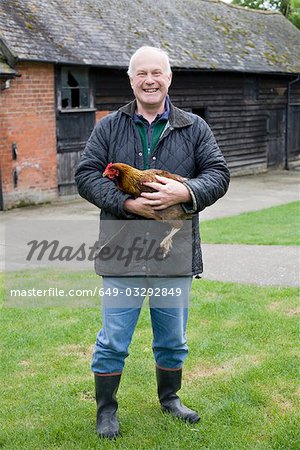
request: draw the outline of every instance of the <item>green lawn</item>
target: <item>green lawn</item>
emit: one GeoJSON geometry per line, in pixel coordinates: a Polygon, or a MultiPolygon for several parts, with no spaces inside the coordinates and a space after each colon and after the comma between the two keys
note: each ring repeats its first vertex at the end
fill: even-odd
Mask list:
{"type": "MultiPolygon", "coordinates": [[[[90,372],[90,361],[96,334],[100,326],[100,311],[98,307],[80,308],[63,307],[41,308],[10,308],[2,305],[0,334],[1,346],[0,396],[1,406],[0,447],[9,450],[42,450],[137,449],[207,449],[212,450],[235,449],[271,449],[294,450],[300,446],[299,428],[300,392],[298,383],[299,363],[297,359],[299,297],[296,288],[268,288],[195,280],[193,284],[188,334],[190,353],[185,366],[183,387],[180,395],[187,405],[198,410],[202,418],[200,423],[192,426],[161,414],[156,395],[155,370],[151,347],[151,334],[148,308],[143,308],[131,347],[119,393],[119,414],[123,437],[115,442],[99,440],[94,433],[95,410],[93,378],[90,372]]],[[[69,281],[73,285],[76,276],[72,274],[69,281]]],[[[90,274],[96,284],[100,279],[90,274]]],[[[4,295],[3,287],[0,297],[4,295]]]]}
{"type": "MultiPolygon", "coordinates": [[[[299,314],[299,291],[294,288],[259,287],[226,283],[194,280],[192,290],[188,336],[190,354],[184,369],[184,380],[181,396],[187,405],[198,410],[202,418],[201,423],[191,426],[164,415],[160,411],[156,394],[155,369],[151,347],[151,326],[147,307],[143,308],[131,347],[131,356],[127,361],[119,393],[119,415],[123,437],[115,442],[99,440],[95,434],[95,407],[93,378],[89,368],[96,334],[101,325],[100,309],[97,298],[51,298],[29,299],[20,307],[12,307],[13,299],[4,301],[5,288],[0,286],[0,343],[1,370],[0,375],[0,447],[9,450],[85,450],[101,448],[106,449],[155,449],[264,450],[274,449],[293,450],[300,448],[299,421],[300,417],[299,362],[297,351],[299,338],[297,314],[299,314]]],[[[203,222],[201,227],[203,242],[284,245],[299,245],[299,201],[285,205],[229,218],[203,222]]],[[[65,273],[52,270],[14,273],[6,278],[7,287],[44,289],[53,286],[66,290],[72,288],[95,289],[101,280],[92,273],[65,273]]]]}
{"type": "Polygon", "coordinates": [[[260,211],[245,213],[235,216],[213,220],[205,221],[201,222],[201,234],[203,242],[208,243],[241,244],[278,245],[300,245],[300,201],[265,209],[260,211]]]}

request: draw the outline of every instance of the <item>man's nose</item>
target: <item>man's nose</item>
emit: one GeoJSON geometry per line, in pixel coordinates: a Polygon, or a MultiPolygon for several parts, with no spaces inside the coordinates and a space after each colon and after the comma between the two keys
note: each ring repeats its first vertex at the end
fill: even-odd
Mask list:
{"type": "Polygon", "coordinates": [[[148,73],[146,77],[146,80],[145,81],[150,84],[152,84],[154,81],[151,73],[148,73]]]}

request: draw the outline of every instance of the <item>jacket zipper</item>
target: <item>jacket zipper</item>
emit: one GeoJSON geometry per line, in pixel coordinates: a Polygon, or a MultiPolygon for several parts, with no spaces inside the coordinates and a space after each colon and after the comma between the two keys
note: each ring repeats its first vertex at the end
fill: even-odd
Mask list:
{"type": "MultiPolygon", "coordinates": [[[[170,132],[174,130],[174,126],[173,128],[168,121],[165,128],[164,129],[154,149],[153,148],[152,157],[153,157],[157,151],[159,145],[170,133],[170,132]]],[[[149,148],[148,151],[148,156],[150,156],[149,152],[149,148]]],[[[149,158],[148,161],[149,162],[149,158]]],[[[149,163],[148,164],[149,167],[149,163]]]]}

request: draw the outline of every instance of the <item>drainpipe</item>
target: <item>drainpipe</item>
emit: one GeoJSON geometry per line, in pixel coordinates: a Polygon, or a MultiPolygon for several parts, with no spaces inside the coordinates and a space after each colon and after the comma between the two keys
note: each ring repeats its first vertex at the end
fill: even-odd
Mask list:
{"type": "Polygon", "coordinates": [[[287,102],[286,119],[286,123],[285,142],[285,170],[289,170],[289,155],[288,140],[289,122],[290,104],[291,86],[300,80],[300,74],[299,74],[296,79],[292,80],[288,85],[287,102]]]}
{"type": "Polygon", "coordinates": [[[0,170],[0,211],[3,211],[4,209],[3,193],[2,188],[2,184],[1,171],[1,167],[0,170]]]}

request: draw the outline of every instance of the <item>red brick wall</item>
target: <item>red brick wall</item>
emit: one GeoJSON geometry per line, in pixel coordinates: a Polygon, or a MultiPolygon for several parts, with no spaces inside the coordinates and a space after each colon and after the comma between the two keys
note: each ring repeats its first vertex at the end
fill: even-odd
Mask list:
{"type": "Polygon", "coordinates": [[[54,68],[50,63],[19,63],[17,70],[22,76],[11,81],[8,89],[0,91],[0,158],[4,204],[5,208],[21,204],[42,202],[55,198],[57,194],[56,124],[55,113],[54,68]],[[17,160],[12,161],[12,143],[17,145],[18,155],[17,160]],[[18,175],[18,185],[14,188],[12,173],[15,168],[18,175]]]}
{"type": "Polygon", "coordinates": [[[96,111],[96,122],[97,122],[110,113],[110,111],[106,111],[108,110],[104,111],[96,111]]]}

